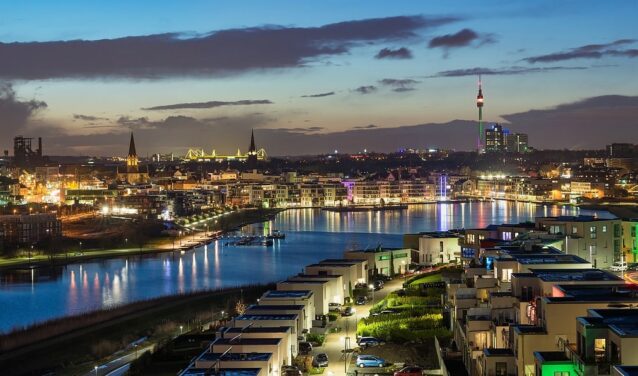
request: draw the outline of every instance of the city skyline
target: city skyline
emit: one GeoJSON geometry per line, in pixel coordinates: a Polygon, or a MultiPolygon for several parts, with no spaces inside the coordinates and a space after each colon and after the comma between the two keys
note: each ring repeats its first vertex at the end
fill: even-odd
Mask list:
{"type": "Polygon", "coordinates": [[[531,147],[579,149],[594,148],[638,136],[635,66],[638,49],[632,18],[637,5],[618,1],[613,7],[595,2],[527,3],[488,4],[431,2],[426,4],[373,2],[364,7],[333,2],[309,5],[284,2],[272,9],[255,1],[242,6],[225,3],[192,2],[187,8],[171,1],[149,9],[151,3],[93,5],[71,2],[54,6],[41,2],[35,6],[3,5],[6,17],[0,27],[0,105],[0,126],[6,136],[1,146],[9,150],[12,136],[44,137],[46,155],[124,155],[129,132],[134,131],[141,155],[158,152],[185,153],[190,147],[227,153],[247,150],[250,131],[254,128],[257,146],[266,148],[271,156],[371,150],[385,152],[404,147],[468,150],[476,149],[476,86],[479,73],[483,76],[485,122],[501,122],[513,131],[529,134],[531,147]]]}

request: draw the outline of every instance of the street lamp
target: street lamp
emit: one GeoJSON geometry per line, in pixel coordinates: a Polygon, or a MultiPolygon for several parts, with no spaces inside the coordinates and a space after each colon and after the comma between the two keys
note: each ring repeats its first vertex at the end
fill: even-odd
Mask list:
{"type": "Polygon", "coordinates": [[[183,327],[184,326],[180,325],[180,336],[183,332],[183,327]]]}
{"type": "Polygon", "coordinates": [[[82,254],[82,243],[80,240],[79,245],[79,253],[82,254]]]}
{"type": "Polygon", "coordinates": [[[97,376],[98,374],[98,367],[96,364],[94,367],[95,375],[97,376]]]}

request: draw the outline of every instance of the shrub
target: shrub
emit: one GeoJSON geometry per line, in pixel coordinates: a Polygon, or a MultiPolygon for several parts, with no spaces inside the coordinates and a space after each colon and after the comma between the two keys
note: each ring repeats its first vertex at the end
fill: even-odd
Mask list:
{"type": "Polygon", "coordinates": [[[327,314],[329,321],[336,321],[338,319],[339,315],[338,313],[334,312],[330,312],[327,314]]]}
{"type": "Polygon", "coordinates": [[[314,345],[315,344],[318,346],[322,346],[325,340],[325,335],[314,333],[308,333],[306,336],[306,340],[314,345]]]}

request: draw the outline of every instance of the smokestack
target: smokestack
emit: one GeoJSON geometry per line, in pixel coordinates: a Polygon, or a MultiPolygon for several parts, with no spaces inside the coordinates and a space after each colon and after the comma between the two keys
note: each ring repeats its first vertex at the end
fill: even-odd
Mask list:
{"type": "Polygon", "coordinates": [[[40,137],[38,137],[38,156],[41,157],[42,157],[42,138],[40,137]]]}

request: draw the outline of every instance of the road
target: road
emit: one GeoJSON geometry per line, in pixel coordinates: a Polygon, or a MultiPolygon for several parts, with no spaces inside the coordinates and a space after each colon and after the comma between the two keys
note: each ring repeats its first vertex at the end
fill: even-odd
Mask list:
{"type": "MultiPolygon", "coordinates": [[[[350,337],[349,348],[353,348],[357,346],[356,341],[356,328],[358,320],[369,316],[369,312],[375,302],[377,302],[384,298],[391,292],[401,288],[404,281],[403,277],[387,282],[382,290],[374,291],[374,301],[364,305],[355,306],[356,314],[349,317],[341,317],[336,321],[331,323],[331,327],[338,327],[342,330],[338,333],[326,334],[326,339],[323,346],[314,348],[311,354],[327,353],[330,365],[324,370],[324,375],[331,376],[346,375],[346,362],[342,354],[347,337],[350,337]]],[[[350,354],[347,358],[347,370],[353,371],[354,363],[351,364],[352,358],[350,354]]],[[[371,372],[375,368],[368,368],[371,372]]]]}

